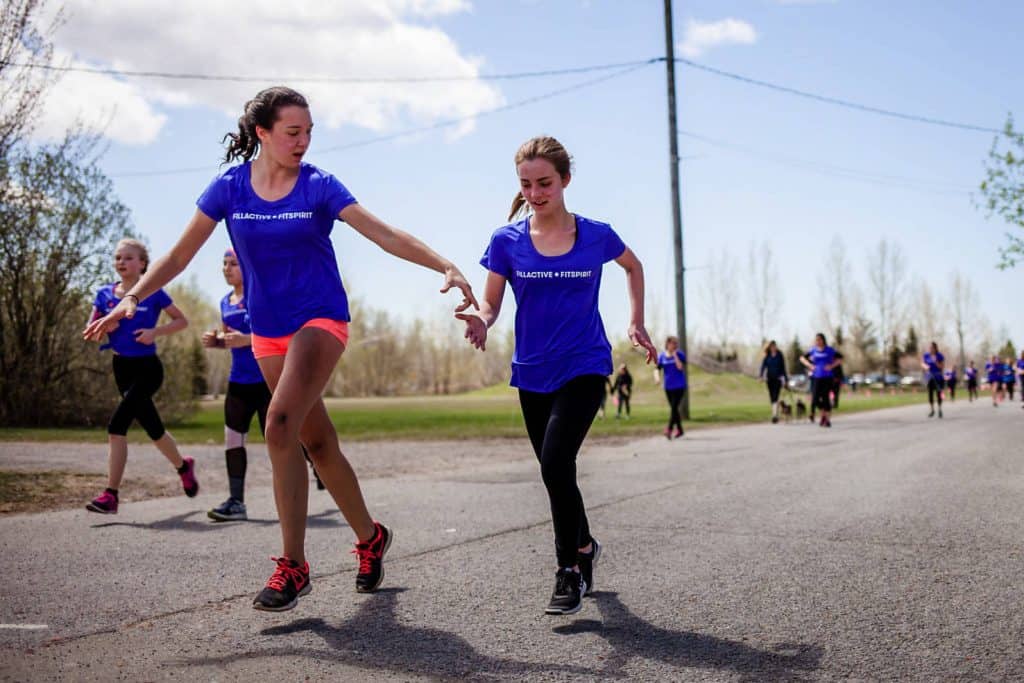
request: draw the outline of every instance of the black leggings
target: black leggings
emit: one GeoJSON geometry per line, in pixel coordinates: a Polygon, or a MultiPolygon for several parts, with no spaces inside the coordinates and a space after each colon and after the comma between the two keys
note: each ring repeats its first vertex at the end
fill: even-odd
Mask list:
{"type": "Polygon", "coordinates": [[[670,409],[670,415],[668,429],[670,430],[676,426],[681,433],[683,429],[680,407],[682,399],[686,391],[685,387],[680,389],[666,389],[665,391],[670,409]]]}
{"type": "Polygon", "coordinates": [[[768,391],[771,404],[775,404],[779,399],[782,383],[780,379],[769,379],[766,380],[766,384],[768,391]]]}
{"type": "Polygon", "coordinates": [[[115,380],[122,399],[112,415],[108,424],[108,434],[126,436],[133,419],[138,421],[150,438],[155,441],[161,438],[166,431],[152,398],[162,384],[164,376],[163,365],[156,355],[133,357],[114,354],[112,363],[115,380]]]}
{"type": "Polygon", "coordinates": [[[266,383],[244,384],[229,381],[224,407],[225,426],[239,433],[247,433],[254,415],[258,418],[261,433],[265,432],[267,411],[271,397],[271,393],[266,383]]]}
{"type": "Polygon", "coordinates": [[[812,406],[825,412],[829,412],[832,408],[830,394],[833,382],[832,378],[827,377],[813,379],[813,395],[812,406]]]}
{"type": "Polygon", "coordinates": [[[951,401],[955,401],[955,393],[957,382],[954,380],[950,380],[946,382],[946,386],[948,390],[948,394],[951,401]]]}
{"type": "Polygon", "coordinates": [[[837,378],[833,378],[831,382],[833,408],[838,409],[840,401],[840,396],[842,385],[842,381],[837,378]]]}
{"type": "Polygon", "coordinates": [[[621,415],[624,407],[627,416],[630,416],[630,395],[619,392],[617,395],[618,402],[617,411],[617,415],[621,415]]]}
{"type": "Polygon", "coordinates": [[[929,379],[927,387],[929,404],[934,404],[936,397],[941,408],[942,402],[942,394],[943,384],[942,380],[931,379],[929,379]]]}
{"type": "Polygon", "coordinates": [[[978,397],[978,383],[976,379],[967,379],[967,388],[969,400],[973,400],[973,399],[978,397]]]}
{"type": "Polygon", "coordinates": [[[580,447],[596,415],[605,385],[602,375],[582,375],[572,379],[554,391],[546,394],[519,389],[519,399],[528,434],[540,465],[542,478],[549,495],[555,538],[556,557],[559,567],[572,567],[578,563],[578,549],[588,544],[592,540],[581,494],[576,481],[576,458],[580,447]]]}

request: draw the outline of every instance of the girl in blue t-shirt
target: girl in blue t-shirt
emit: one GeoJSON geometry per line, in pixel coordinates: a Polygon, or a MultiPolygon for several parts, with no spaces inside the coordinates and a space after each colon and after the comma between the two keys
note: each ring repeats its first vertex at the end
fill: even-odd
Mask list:
{"type": "Polygon", "coordinates": [[[772,340],[765,349],[762,363],[759,373],[759,379],[766,382],[772,409],[772,424],[779,423],[779,400],[780,392],[788,379],[784,356],[779,350],[776,342],[772,340]]]}
{"type": "MultiPolygon", "coordinates": [[[[233,289],[220,300],[221,329],[204,333],[201,340],[204,347],[231,350],[231,364],[224,406],[225,426],[225,457],[230,495],[222,504],[208,511],[208,517],[216,522],[247,520],[247,511],[244,501],[245,478],[247,467],[246,439],[253,417],[257,417],[261,433],[265,432],[267,412],[272,394],[264,379],[251,349],[251,328],[241,271],[234,249],[229,249],[224,253],[222,270],[225,280],[233,289]]],[[[323,487],[317,476],[318,489],[323,487]]]]}
{"type": "Polygon", "coordinates": [[[834,348],[828,346],[824,333],[817,333],[815,339],[815,345],[809,352],[800,358],[801,363],[811,371],[813,389],[812,406],[821,410],[820,427],[831,427],[830,415],[832,410],[831,395],[833,388],[833,371],[842,362],[834,348]]]}
{"type": "Polygon", "coordinates": [[[985,365],[986,377],[992,391],[992,403],[993,407],[998,407],[999,403],[1003,401],[1005,397],[1003,382],[1002,364],[997,355],[992,355],[990,361],[985,365]]]}
{"type": "Polygon", "coordinates": [[[657,354],[644,327],[643,270],[638,259],[608,224],[567,212],[563,193],[571,178],[571,157],[554,137],[536,137],[523,144],[514,157],[520,185],[508,218],[515,220],[526,207],[532,211],[525,218],[497,229],[480,262],[488,271],[483,305],[478,312],[457,313],[456,317],[466,322],[465,336],[476,348],[484,349],[488,330],[498,318],[507,284],[511,287],[517,304],[511,385],[517,387],[523,416],[549,498],[552,512],[557,565],[555,590],[545,611],[549,614],[572,614],[581,608],[581,597],[594,588],[593,569],[602,547],[591,534],[576,477],[576,456],[599,407],[606,377],[612,370],[611,348],[597,307],[603,264],[613,260],[626,270],[632,311],[629,336],[633,344],[645,348],[648,364],[657,354]]]}
{"type": "MultiPolygon", "coordinates": [[[[181,479],[184,492],[190,497],[196,496],[199,488],[193,459],[181,455],[173,438],[165,428],[152,398],[163,382],[163,366],[156,353],[155,338],[173,334],[186,328],[189,322],[162,289],[156,289],[140,300],[131,292],[149,265],[149,256],[145,245],[134,239],[123,239],[117,245],[114,257],[115,269],[121,280],[98,289],[89,321],[96,322],[127,299],[135,305],[136,314],[130,319],[121,320],[104,328],[108,341],[103,347],[113,350],[112,364],[115,381],[122,398],[108,422],[109,465],[107,489],[85,506],[88,511],[104,514],[117,514],[120,487],[127,461],[127,432],[133,420],[137,420],[157,448],[175,468],[181,479]],[[163,326],[157,325],[162,311],[172,320],[163,326]]],[[[103,333],[91,337],[95,341],[101,341],[103,333]]]]}
{"type": "Polygon", "coordinates": [[[957,366],[953,365],[951,368],[944,371],[943,377],[946,390],[950,402],[955,402],[955,393],[958,380],[957,370],[957,366]]]}
{"type": "Polygon", "coordinates": [[[1021,398],[1022,408],[1024,408],[1024,349],[1022,349],[1020,358],[1015,362],[1016,374],[1019,380],[1021,387],[1021,398]]]}
{"type": "Polygon", "coordinates": [[[1016,382],[1014,360],[1011,356],[1004,359],[1002,374],[1002,380],[1004,388],[1009,400],[1013,402],[1016,382]]]}
{"type": "Polygon", "coordinates": [[[666,338],[665,349],[657,357],[657,370],[660,374],[670,410],[669,421],[664,431],[667,439],[682,437],[684,433],[680,408],[682,400],[687,389],[686,356],[679,348],[678,337],[670,336],[666,338]]]}
{"type": "Polygon", "coordinates": [[[978,370],[975,366],[975,362],[971,359],[968,366],[964,371],[964,376],[966,383],[966,387],[968,391],[969,403],[978,398],[978,370]]]}
{"type": "Polygon", "coordinates": [[[390,226],[359,205],[345,186],[334,176],[301,160],[311,144],[312,120],[306,98],[288,87],[274,87],[261,91],[247,103],[236,134],[230,134],[225,162],[240,161],[212,181],[197,202],[198,208],[176,245],[147,274],[111,314],[87,327],[85,335],[93,336],[135,312],[138,297],[144,297],[181,273],[223,219],[242,268],[253,352],[272,393],[267,419],[266,434],[284,549],[267,584],[253,600],[255,609],[274,611],[290,610],[311,589],[304,545],[308,496],[308,477],[300,443],[306,444],[312,463],[356,536],[357,592],[373,592],[383,580],[383,557],[392,542],[392,532],[369,515],[356,475],[339,449],[337,433],[320,396],[347,344],[349,310],[330,236],[335,221],[340,219],[391,254],[444,274],[443,293],[457,287],[464,295],[459,312],[477,303],[461,271],[414,236],[390,226]]]}
{"type": "Polygon", "coordinates": [[[928,417],[934,417],[936,399],[938,404],[938,417],[943,418],[942,406],[944,383],[944,355],[940,353],[936,342],[931,342],[930,351],[923,354],[921,365],[927,376],[927,388],[930,411],[928,417]]]}

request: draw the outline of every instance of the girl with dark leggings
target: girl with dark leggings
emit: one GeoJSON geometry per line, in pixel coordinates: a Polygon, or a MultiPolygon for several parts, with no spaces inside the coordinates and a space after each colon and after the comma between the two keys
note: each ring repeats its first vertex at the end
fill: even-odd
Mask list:
{"type": "Polygon", "coordinates": [[[938,402],[938,417],[943,418],[942,408],[944,381],[944,355],[940,353],[936,342],[931,342],[930,351],[923,354],[921,365],[926,372],[928,380],[927,387],[930,410],[928,417],[935,417],[935,402],[938,402]]]}
{"type": "Polygon", "coordinates": [[[799,358],[802,364],[812,371],[813,391],[812,408],[821,409],[820,427],[831,427],[830,415],[832,408],[830,395],[833,387],[833,371],[841,362],[836,351],[832,347],[828,346],[824,334],[818,333],[815,338],[815,345],[806,355],[799,358]]]}
{"type": "Polygon", "coordinates": [[[783,355],[778,349],[776,342],[772,339],[766,348],[758,378],[766,382],[772,409],[772,424],[779,423],[779,399],[781,388],[788,379],[783,355]]]}
{"type": "Polygon", "coordinates": [[[614,384],[612,388],[616,394],[617,406],[616,419],[620,419],[624,408],[627,419],[630,419],[631,408],[630,404],[633,385],[633,379],[626,364],[622,364],[617,372],[614,384]]]}
{"type": "Polygon", "coordinates": [[[972,359],[964,372],[969,401],[970,402],[978,398],[978,371],[973,360],[972,359]]]}
{"type": "MultiPolygon", "coordinates": [[[[102,514],[117,514],[120,488],[127,460],[127,432],[133,420],[137,420],[154,444],[175,468],[180,477],[185,495],[195,497],[199,488],[193,459],[182,457],[172,436],[166,431],[152,398],[163,383],[164,375],[162,363],[156,354],[155,339],[187,328],[187,319],[161,288],[141,301],[136,301],[138,313],[134,318],[123,320],[107,333],[108,343],[100,348],[111,348],[113,352],[112,366],[116,384],[122,398],[112,415],[108,425],[109,464],[107,489],[85,506],[87,510],[102,514]],[[163,326],[156,326],[163,310],[172,320],[163,326]]],[[[118,243],[115,253],[115,269],[122,280],[102,287],[97,293],[90,320],[97,320],[119,304],[122,299],[134,296],[127,293],[137,282],[148,267],[149,259],[146,246],[134,239],[124,239],[118,243]]]]}
{"type": "Polygon", "coordinates": [[[674,336],[668,336],[665,343],[665,350],[658,355],[657,362],[657,368],[656,372],[660,372],[664,389],[670,410],[669,421],[664,431],[665,438],[669,439],[682,437],[684,433],[680,406],[687,389],[686,356],[679,348],[678,339],[674,336]]]}
{"type": "Polygon", "coordinates": [[[643,326],[643,271],[640,262],[609,225],[567,212],[563,193],[571,178],[571,156],[555,138],[537,137],[522,144],[514,158],[521,188],[513,202],[509,220],[515,219],[526,206],[533,211],[528,217],[495,230],[481,263],[489,272],[479,312],[458,313],[456,317],[466,322],[465,336],[476,348],[484,349],[488,330],[498,318],[506,284],[510,284],[517,303],[511,385],[518,388],[523,416],[549,498],[553,522],[557,567],[555,588],[545,612],[549,614],[572,614],[582,609],[581,597],[594,589],[593,571],[602,547],[592,535],[576,478],[576,455],[596,414],[604,387],[604,379],[612,370],[611,348],[597,307],[603,263],[613,260],[626,270],[632,311],[629,336],[634,345],[644,347],[648,364],[656,352],[643,326]]]}

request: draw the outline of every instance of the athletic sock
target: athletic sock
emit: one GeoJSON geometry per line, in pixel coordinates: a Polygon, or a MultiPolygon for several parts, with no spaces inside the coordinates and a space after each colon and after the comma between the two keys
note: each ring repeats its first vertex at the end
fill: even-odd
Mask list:
{"type": "Polygon", "coordinates": [[[225,454],[229,483],[230,496],[240,502],[244,502],[244,488],[247,465],[247,453],[245,447],[236,447],[225,450],[225,454]]]}
{"type": "Polygon", "coordinates": [[[112,494],[116,501],[118,498],[118,489],[115,489],[107,487],[105,490],[106,492],[112,494]]]}
{"type": "Polygon", "coordinates": [[[180,475],[185,473],[189,470],[189,466],[187,461],[183,463],[182,467],[176,468],[177,473],[180,475]]]}

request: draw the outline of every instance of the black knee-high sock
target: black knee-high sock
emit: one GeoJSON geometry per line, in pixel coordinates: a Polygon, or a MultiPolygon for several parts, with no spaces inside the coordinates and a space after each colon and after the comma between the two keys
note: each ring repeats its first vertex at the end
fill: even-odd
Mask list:
{"type": "Polygon", "coordinates": [[[247,455],[245,447],[230,448],[226,450],[226,462],[229,481],[230,496],[239,501],[244,501],[244,487],[247,464],[247,455]]]}

